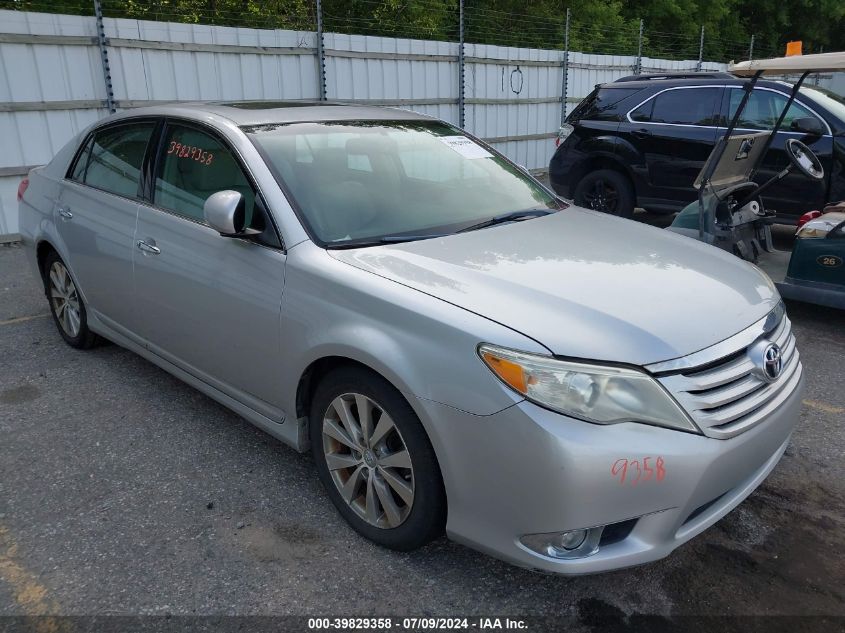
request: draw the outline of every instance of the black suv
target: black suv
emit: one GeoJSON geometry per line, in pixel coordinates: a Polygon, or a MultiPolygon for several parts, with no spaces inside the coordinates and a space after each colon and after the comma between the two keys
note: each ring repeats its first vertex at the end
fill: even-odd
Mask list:
{"type": "MultiPolygon", "coordinates": [[[[698,73],[691,75],[640,75],[597,86],[568,116],[560,134],[560,144],[548,167],[553,190],[581,206],[629,217],[636,206],[658,212],[675,212],[698,197],[692,184],[718,139],[722,136],[741,99],[743,80],[726,73],[698,73]]],[[[763,198],[767,207],[778,212],[779,220],[792,223],[805,211],[821,208],[826,201],[845,199],[845,100],[821,88],[806,86],[801,89],[754,180],[764,182],[790,164],[784,149],[787,138],[799,138],[816,152],[826,171],[823,182],[814,182],[794,172],[766,191],[763,198]]],[[[737,128],[750,131],[772,129],[790,93],[791,85],[776,81],[758,81],[737,128]]]]}

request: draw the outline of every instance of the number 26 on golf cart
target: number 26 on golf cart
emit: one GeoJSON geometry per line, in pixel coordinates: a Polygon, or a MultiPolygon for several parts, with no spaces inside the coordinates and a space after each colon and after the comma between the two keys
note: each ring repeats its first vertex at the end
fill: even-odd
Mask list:
{"type": "Polygon", "coordinates": [[[630,484],[632,486],[652,480],[659,482],[663,480],[666,473],[664,460],[662,456],[647,456],[640,460],[636,459],[630,460],[626,458],[621,458],[614,462],[611,468],[611,475],[617,479],[620,485],[630,484]]]}

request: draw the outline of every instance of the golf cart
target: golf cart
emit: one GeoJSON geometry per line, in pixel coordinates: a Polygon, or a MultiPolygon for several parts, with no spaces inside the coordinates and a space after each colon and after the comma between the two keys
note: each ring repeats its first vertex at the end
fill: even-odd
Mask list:
{"type": "Polygon", "coordinates": [[[744,94],[723,138],[716,145],[695,182],[700,197],[681,211],[668,229],[722,248],[756,264],[769,275],[785,298],[845,309],[845,212],[837,210],[822,214],[799,228],[792,253],[778,250],[773,247],[770,227],[776,214],[765,209],[761,195],[768,188],[794,170],[812,180],[824,179],[824,169],[815,154],[796,135],[786,141],[787,166],[766,182],[758,184],[752,180],[806,77],[813,72],[845,70],[845,52],[838,52],[750,61],[731,65],[728,70],[735,75],[751,77],[743,87],[744,94]],[[801,73],[772,131],[736,134],[736,127],[757,81],[762,75],[781,75],[801,73]]]}

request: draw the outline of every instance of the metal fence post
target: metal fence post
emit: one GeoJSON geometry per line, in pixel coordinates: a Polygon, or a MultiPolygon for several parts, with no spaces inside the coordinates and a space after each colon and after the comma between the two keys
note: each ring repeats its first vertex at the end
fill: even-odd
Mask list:
{"type": "Polygon", "coordinates": [[[100,53],[106,92],[106,101],[107,107],[110,113],[116,112],[113,89],[107,47],[107,41],[105,35],[103,20],[102,8],[100,0],[94,0],[94,6],[98,45],[100,53]]]}
{"type": "Polygon", "coordinates": [[[565,123],[567,111],[568,73],[569,53],[570,14],[570,8],[566,9],[566,17],[564,37],[564,49],[562,67],[561,111],[561,126],[565,123]]]}
{"type": "Polygon", "coordinates": [[[635,74],[642,74],[642,51],[643,39],[644,23],[643,19],[640,19],[639,26],[637,59],[635,69],[635,74]]]}
{"type": "Polygon", "coordinates": [[[704,25],[701,26],[700,39],[699,54],[697,66],[696,70],[701,72],[702,68],[704,51],[704,25]]]}
{"type": "Polygon", "coordinates": [[[752,34],[751,37],[748,57],[749,61],[752,61],[753,59],[754,46],[755,38],[754,34],[752,34]]]}
{"type": "Polygon", "coordinates": [[[321,0],[315,0],[316,4],[316,23],[317,31],[316,35],[317,41],[317,57],[318,75],[319,97],[320,101],[324,101],[327,99],[326,92],[326,71],[324,45],[323,18],[321,0]]]}
{"type": "Polygon", "coordinates": [[[458,58],[459,68],[459,87],[458,103],[459,111],[459,127],[463,128],[465,121],[465,29],[464,0],[460,0],[459,5],[459,54],[458,58]]]}

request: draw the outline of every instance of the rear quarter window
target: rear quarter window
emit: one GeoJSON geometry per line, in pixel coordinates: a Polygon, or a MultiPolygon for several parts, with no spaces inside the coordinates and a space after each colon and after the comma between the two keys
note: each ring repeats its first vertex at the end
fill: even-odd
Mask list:
{"type": "Polygon", "coordinates": [[[90,155],[93,138],[89,136],[83,144],[82,148],[79,152],[73,164],[68,177],[77,182],[83,182],[85,173],[87,168],[90,155]]]}
{"type": "Polygon", "coordinates": [[[643,88],[608,86],[609,87],[600,86],[584,99],[573,111],[568,118],[569,122],[583,119],[594,120],[619,120],[624,113],[624,108],[621,107],[626,100],[636,94],[643,91],[643,88]]]}

